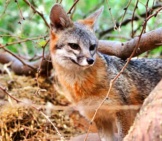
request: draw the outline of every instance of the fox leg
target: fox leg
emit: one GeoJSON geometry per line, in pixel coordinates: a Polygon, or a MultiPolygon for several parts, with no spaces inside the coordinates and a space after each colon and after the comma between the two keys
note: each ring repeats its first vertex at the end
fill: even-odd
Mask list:
{"type": "Polygon", "coordinates": [[[132,125],[136,114],[138,112],[136,111],[127,110],[123,111],[120,111],[116,113],[117,117],[116,118],[116,122],[118,133],[118,141],[122,141],[122,140],[128,132],[128,131],[132,125]]]}
{"type": "Polygon", "coordinates": [[[115,122],[113,118],[107,118],[109,119],[105,118],[106,119],[101,118],[96,120],[95,121],[96,125],[98,130],[101,141],[116,141],[114,130],[114,122],[115,122]]]}

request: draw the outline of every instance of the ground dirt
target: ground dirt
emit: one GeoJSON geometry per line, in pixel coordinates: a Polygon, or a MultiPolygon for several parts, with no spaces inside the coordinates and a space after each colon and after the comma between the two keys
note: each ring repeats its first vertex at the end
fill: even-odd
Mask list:
{"type": "MultiPolygon", "coordinates": [[[[39,78],[37,82],[33,77],[25,76],[19,76],[12,73],[7,74],[7,73],[4,74],[0,71],[0,86],[7,89],[6,93],[0,89],[0,141],[32,141],[32,140],[37,141],[54,141],[61,140],[60,136],[57,133],[55,129],[52,124],[54,124],[57,128],[65,140],[69,140],[71,137],[79,135],[86,132],[89,125],[87,121],[75,111],[71,108],[70,104],[63,96],[55,92],[52,81],[46,78],[39,78]],[[7,95],[8,92],[13,97],[22,102],[18,102],[12,98],[7,95]],[[46,116],[49,117],[50,121],[47,120],[46,116]]],[[[94,133],[96,131],[95,127],[91,129],[94,133]]]]}

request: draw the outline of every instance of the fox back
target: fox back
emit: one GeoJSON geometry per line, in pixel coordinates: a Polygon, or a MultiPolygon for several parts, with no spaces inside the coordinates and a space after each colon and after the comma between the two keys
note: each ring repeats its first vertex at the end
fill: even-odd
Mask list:
{"type": "MultiPolygon", "coordinates": [[[[50,39],[50,49],[53,66],[55,70],[55,86],[58,91],[65,95],[66,98],[74,104],[76,105],[81,114],[85,116],[87,119],[91,120],[94,114],[96,109],[100,104],[106,96],[109,86],[110,81],[117,75],[126,62],[116,57],[109,56],[101,53],[97,51],[98,45],[98,40],[95,35],[95,30],[96,22],[99,16],[102,12],[103,8],[101,8],[92,14],[84,20],[80,20],[76,22],[71,21],[71,20],[64,10],[60,4],[56,4],[51,8],[50,18],[51,22],[50,39]]],[[[162,76],[162,59],[138,59],[136,60],[131,60],[127,67],[124,71],[119,77],[114,84],[110,92],[109,97],[103,104],[97,114],[94,120],[100,134],[101,140],[106,141],[108,140],[111,141],[115,140],[115,133],[114,124],[115,122],[118,132],[118,140],[122,140],[122,139],[127,133],[132,123],[137,112],[130,109],[126,110],[122,110],[119,108],[114,108],[119,106],[128,105],[138,105],[143,103],[143,101],[160,80],[162,76]],[[113,106],[114,110],[110,110],[113,106]]]]}

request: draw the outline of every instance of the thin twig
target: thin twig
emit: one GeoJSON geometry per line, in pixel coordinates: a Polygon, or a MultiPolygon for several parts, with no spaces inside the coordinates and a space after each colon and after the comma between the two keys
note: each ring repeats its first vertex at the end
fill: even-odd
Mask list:
{"type": "MultiPolygon", "coordinates": [[[[132,30],[131,36],[133,39],[134,35],[134,24],[135,14],[136,10],[138,7],[139,0],[137,0],[136,3],[136,4],[133,11],[131,22],[132,30]]],[[[147,13],[147,12],[146,11],[146,13],[147,13]]]]}
{"type": "MultiPolygon", "coordinates": [[[[111,27],[105,30],[100,32],[99,35],[100,38],[104,36],[106,34],[114,30],[114,26],[112,27],[111,27]]],[[[135,21],[139,20],[139,16],[145,18],[146,12],[142,13],[142,14],[138,16],[134,16],[134,21],[135,21]]],[[[121,24],[121,26],[126,25],[132,21],[132,19],[128,19],[124,20],[121,24]]],[[[152,11],[160,7],[162,7],[162,5],[161,4],[157,4],[159,5],[156,5],[152,7],[152,11]]],[[[117,25],[120,23],[116,23],[117,25]]]]}
{"type": "MultiPolygon", "coordinates": [[[[36,70],[36,68],[24,62],[22,59],[12,52],[4,47],[3,46],[3,50],[7,52],[16,58],[25,66],[27,66],[34,70],[36,70]]],[[[0,47],[1,47],[1,46],[0,45],[0,47]]]]}
{"type": "Polygon", "coordinates": [[[34,12],[35,13],[36,13],[42,18],[45,23],[45,24],[49,29],[50,27],[43,14],[41,13],[37,10],[36,9],[28,0],[24,0],[25,3],[31,7],[31,8],[34,12]]]}
{"type": "MultiPolygon", "coordinates": [[[[64,141],[65,139],[59,131],[58,129],[46,114],[45,114],[39,109],[32,105],[29,105],[29,106],[37,111],[44,116],[47,121],[53,126],[56,132],[60,138],[60,139],[64,141]]],[[[9,93],[8,93],[6,88],[3,88],[0,84],[0,90],[1,90],[8,96],[12,99],[16,101],[18,103],[22,103],[26,105],[28,105],[26,103],[20,100],[19,100],[13,96],[9,93]]]]}
{"type": "Polygon", "coordinates": [[[113,16],[111,12],[111,8],[108,3],[108,0],[106,0],[106,3],[108,7],[108,10],[109,12],[114,25],[113,29],[116,30],[117,30],[117,28],[116,21],[115,21],[113,16]]]}
{"type": "Polygon", "coordinates": [[[59,4],[60,3],[61,5],[62,1],[63,0],[60,0],[59,4]]]}
{"type": "Polygon", "coordinates": [[[72,6],[67,13],[67,14],[71,14],[72,9],[74,8],[79,1],[80,0],[75,0],[74,4],[72,6]]]}
{"type": "Polygon", "coordinates": [[[48,39],[45,44],[46,45],[42,46],[43,51],[42,52],[42,57],[41,62],[37,70],[36,78],[35,79],[37,83],[38,88],[39,86],[39,84],[38,79],[40,75],[41,71],[42,66],[41,68],[43,62],[45,59],[45,48],[49,42],[51,40],[48,39]]]}
{"type": "MultiPolygon", "coordinates": [[[[20,19],[25,20],[25,18],[23,16],[21,9],[19,5],[18,0],[15,0],[15,1],[17,4],[18,8],[20,12],[20,19]]],[[[19,23],[21,24],[20,20],[19,23]]]]}
{"type": "Polygon", "coordinates": [[[119,24],[119,28],[120,28],[122,23],[123,23],[124,18],[127,12],[129,6],[132,0],[129,0],[129,1],[127,5],[124,9],[124,13],[122,17],[121,22],[119,24]]]}
{"type": "MultiPolygon", "coordinates": [[[[7,0],[9,1],[5,1],[5,3],[3,7],[4,9],[1,15],[0,16],[0,20],[2,18],[6,11],[11,1],[7,0]]],[[[4,2],[3,1],[3,3],[4,3],[4,2]]]]}
{"type": "Polygon", "coordinates": [[[17,99],[7,92],[7,89],[3,87],[0,85],[0,89],[6,94],[8,95],[6,96],[8,96],[14,100],[18,103],[22,102],[21,101],[17,99]]]}
{"type": "Polygon", "coordinates": [[[149,11],[148,6],[149,0],[147,0],[146,4],[145,8],[146,6],[146,19],[148,17],[148,13],[149,11]]]}
{"type": "Polygon", "coordinates": [[[40,112],[46,119],[54,128],[61,140],[62,141],[63,140],[64,141],[65,139],[59,131],[58,129],[50,119],[48,116],[41,111],[40,112]]]}
{"type": "Polygon", "coordinates": [[[13,79],[12,75],[8,67],[10,66],[12,62],[8,62],[10,63],[4,64],[3,68],[4,72],[5,70],[9,76],[9,77],[12,82],[13,79]]]}
{"type": "MultiPolygon", "coordinates": [[[[38,37],[35,37],[29,38],[22,40],[17,41],[9,43],[6,43],[5,45],[1,45],[0,43],[0,48],[3,48],[11,45],[23,43],[24,42],[36,40],[46,37],[47,36],[42,36],[38,37]]],[[[0,36],[4,36],[2,35],[0,35],[0,36]]]]}

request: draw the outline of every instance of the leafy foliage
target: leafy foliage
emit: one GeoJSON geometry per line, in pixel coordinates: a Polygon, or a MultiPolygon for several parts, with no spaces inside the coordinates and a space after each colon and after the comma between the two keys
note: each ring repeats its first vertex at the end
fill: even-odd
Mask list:
{"type": "MultiPolygon", "coordinates": [[[[111,40],[118,41],[126,41],[134,37],[139,35],[143,26],[144,19],[150,13],[148,12],[152,7],[152,12],[162,5],[162,3],[154,0],[147,0],[149,1],[141,0],[125,0],[121,1],[117,0],[95,0],[91,1],[83,0],[77,3],[76,6],[72,12],[71,16],[73,20],[81,19],[86,17],[98,8],[103,5],[105,9],[104,10],[103,14],[100,18],[99,24],[97,32],[97,36],[101,39],[111,40]],[[135,19],[136,16],[138,20],[131,21],[125,24],[121,24],[125,21],[131,19],[135,19]],[[135,6],[138,1],[138,7],[135,6]],[[103,34],[107,29],[108,31],[103,34]]],[[[39,55],[42,51],[41,47],[43,46],[48,38],[49,30],[42,18],[38,13],[34,12],[32,8],[26,2],[26,0],[20,0],[22,1],[17,0],[13,1],[11,0],[7,0],[4,2],[0,1],[0,44],[7,44],[18,41],[23,40],[28,40],[18,44],[12,44],[7,48],[14,52],[30,57],[34,55],[39,55]]],[[[51,8],[53,4],[57,2],[61,2],[59,0],[53,1],[49,0],[43,1],[45,0],[39,0],[35,1],[33,0],[29,0],[30,4],[32,4],[36,10],[43,14],[43,15],[49,24],[49,13],[51,8]]],[[[162,26],[162,15],[159,14],[155,17],[151,18],[147,24],[146,32],[157,28],[162,26]]],[[[67,12],[70,9],[74,2],[73,0],[64,1],[66,0],[62,1],[62,3],[67,12]]],[[[162,47],[152,51],[150,55],[155,54],[155,56],[159,55],[162,51],[162,47]]]]}

